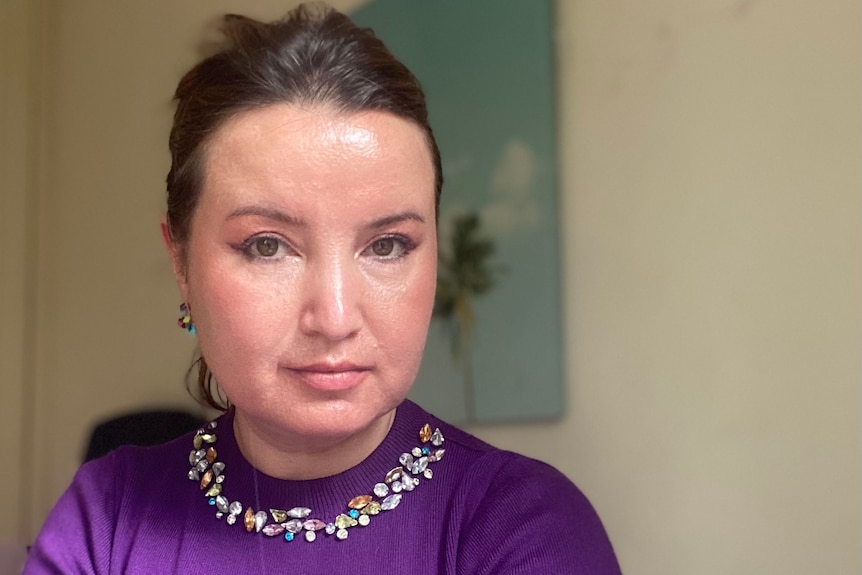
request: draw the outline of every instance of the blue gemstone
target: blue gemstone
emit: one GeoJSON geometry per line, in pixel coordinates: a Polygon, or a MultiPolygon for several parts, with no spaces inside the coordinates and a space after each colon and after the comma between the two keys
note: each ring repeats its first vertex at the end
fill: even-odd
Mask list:
{"type": "Polygon", "coordinates": [[[354,509],[349,511],[349,516],[355,519],[359,516],[360,512],[357,510],[354,509]]]}
{"type": "Polygon", "coordinates": [[[291,541],[293,540],[295,535],[291,532],[287,532],[286,534],[285,532],[284,539],[287,541],[291,541]]]}
{"type": "Polygon", "coordinates": [[[422,450],[422,454],[424,455],[428,455],[430,452],[430,448],[426,447],[423,447],[422,450]]]}
{"type": "Polygon", "coordinates": [[[213,506],[217,503],[216,502],[215,498],[211,498],[208,500],[208,504],[211,506],[213,506]]]}

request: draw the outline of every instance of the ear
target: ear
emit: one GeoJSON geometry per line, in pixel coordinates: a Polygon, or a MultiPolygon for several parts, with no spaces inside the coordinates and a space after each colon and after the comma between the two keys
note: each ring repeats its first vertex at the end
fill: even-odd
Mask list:
{"type": "Polygon", "coordinates": [[[166,213],[161,219],[160,225],[163,242],[171,261],[174,274],[180,293],[181,298],[183,302],[188,302],[188,286],[186,276],[186,265],[184,253],[184,249],[176,243],[172,239],[167,221],[166,213]]]}

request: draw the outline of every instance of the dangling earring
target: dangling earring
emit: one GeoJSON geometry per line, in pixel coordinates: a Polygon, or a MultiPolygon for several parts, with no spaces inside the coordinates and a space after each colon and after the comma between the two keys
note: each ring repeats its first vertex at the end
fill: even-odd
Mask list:
{"type": "Polygon", "coordinates": [[[178,326],[183,329],[187,330],[190,334],[195,335],[196,333],[196,328],[192,320],[190,313],[190,308],[185,302],[180,305],[181,316],[178,320],[178,326]]]}

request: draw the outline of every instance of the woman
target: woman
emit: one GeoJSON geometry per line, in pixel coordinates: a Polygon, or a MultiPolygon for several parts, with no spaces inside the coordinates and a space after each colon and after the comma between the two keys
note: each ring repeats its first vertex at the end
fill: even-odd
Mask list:
{"type": "Polygon", "coordinates": [[[196,65],[180,82],[171,138],[172,166],[167,178],[168,210],[162,229],[183,301],[181,325],[198,335],[201,352],[199,383],[205,401],[220,407],[213,379],[229,402],[225,415],[194,434],[155,448],[124,448],[83,466],[52,512],[32,550],[25,573],[227,573],[260,571],[463,574],[564,573],[605,574],[619,571],[611,546],[591,504],[562,474],[542,463],[494,448],[442,422],[405,399],[419,367],[432,309],[436,280],[436,220],[442,183],[440,159],[418,82],[369,31],[359,29],[340,13],[299,8],[282,21],[266,25],[233,15],[225,20],[229,47],[196,65]]]}

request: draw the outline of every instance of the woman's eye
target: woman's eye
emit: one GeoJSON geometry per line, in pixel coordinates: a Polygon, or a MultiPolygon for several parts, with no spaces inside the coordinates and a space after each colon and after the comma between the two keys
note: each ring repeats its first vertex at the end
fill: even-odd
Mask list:
{"type": "Polygon", "coordinates": [[[393,238],[384,238],[375,241],[371,246],[373,253],[377,256],[385,257],[391,255],[395,247],[395,242],[393,238]]]}
{"type": "Polygon", "coordinates": [[[366,250],[369,255],[384,260],[396,260],[404,257],[410,253],[415,246],[406,238],[394,236],[389,236],[377,239],[372,242],[366,250]]]}
{"type": "Polygon", "coordinates": [[[279,242],[276,238],[268,237],[260,237],[255,240],[253,244],[253,248],[256,255],[267,258],[272,257],[277,254],[280,246],[279,242]]]}
{"type": "Polygon", "coordinates": [[[273,260],[280,259],[289,255],[290,246],[283,240],[278,237],[269,235],[263,235],[250,238],[239,246],[236,246],[247,258],[252,259],[273,260]]]}

